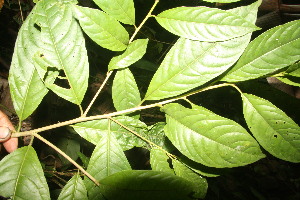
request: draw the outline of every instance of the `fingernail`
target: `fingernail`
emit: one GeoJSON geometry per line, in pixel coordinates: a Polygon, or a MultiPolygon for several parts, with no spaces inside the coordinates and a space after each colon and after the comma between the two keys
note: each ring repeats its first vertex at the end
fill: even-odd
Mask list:
{"type": "Polygon", "coordinates": [[[1,141],[4,140],[8,139],[10,135],[10,129],[9,128],[4,126],[0,126],[0,139],[1,141]]]}

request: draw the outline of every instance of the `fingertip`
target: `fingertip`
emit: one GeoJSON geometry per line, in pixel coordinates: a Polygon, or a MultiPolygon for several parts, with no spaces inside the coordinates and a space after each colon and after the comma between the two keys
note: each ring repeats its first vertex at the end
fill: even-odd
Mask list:
{"type": "Polygon", "coordinates": [[[10,138],[9,140],[3,143],[4,146],[7,152],[10,153],[14,151],[18,148],[18,138],[10,138]]]}

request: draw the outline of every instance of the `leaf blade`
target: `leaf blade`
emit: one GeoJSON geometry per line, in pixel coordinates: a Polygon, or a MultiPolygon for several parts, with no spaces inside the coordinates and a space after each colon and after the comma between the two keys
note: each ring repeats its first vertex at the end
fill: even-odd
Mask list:
{"type": "Polygon", "coordinates": [[[193,161],[198,162],[206,166],[219,168],[243,166],[256,161],[264,157],[264,155],[261,151],[258,144],[245,129],[235,122],[217,115],[202,107],[193,105],[193,109],[188,109],[178,104],[169,104],[163,107],[163,110],[166,114],[167,120],[167,124],[165,127],[165,132],[167,136],[178,150],[193,161]]]}
{"type": "Polygon", "coordinates": [[[50,195],[48,187],[43,171],[42,167],[34,150],[31,146],[27,146],[18,149],[12,153],[8,155],[0,161],[0,168],[1,172],[0,177],[0,195],[7,197],[11,197],[12,199],[16,199],[20,198],[25,199],[41,199],[50,200],[50,195]],[[27,191],[30,190],[30,192],[27,191]]]}
{"type": "Polygon", "coordinates": [[[257,140],[263,148],[276,157],[285,160],[292,162],[300,162],[300,129],[298,125],[282,111],[270,102],[264,99],[248,94],[242,94],[243,104],[243,111],[245,119],[249,128],[253,135],[257,140]]]}
{"type": "Polygon", "coordinates": [[[300,25],[300,20],[296,20],[271,29],[265,32],[252,41],[248,46],[238,62],[228,73],[222,80],[224,81],[231,82],[243,81],[260,77],[276,71],[294,63],[300,59],[300,31],[298,28],[300,25]]]}
{"type": "Polygon", "coordinates": [[[117,20],[126,24],[133,25],[135,24],[135,11],[134,4],[133,0],[93,0],[100,8],[110,15],[117,19],[117,20]]]}
{"type": "Polygon", "coordinates": [[[110,50],[115,51],[121,51],[125,50],[129,41],[129,36],[127,32],[123,26],[113,18],[100,10],[82,7],[78,6],[74,6],[73,9],[76,14],[76,17],[79,21],[82,28],[87,35],[95,42],[99,45],[110,50]]]}
{"type": "Polygon", "coordinates": [[[117,56],[113,58],[112,59],[109,64],[108,67],[109,70],[118,69],[120,69],[128,67],[136,62],[141,59],[146,52],[146,50],[149,39],[138,39],[129,44],[125,52],[121,55],[117,56]]]}
{"type": "Polygon", "coordinates": [[[117,72],[113,81],[112,92],[112,96],[114,105],[117,111],[119,111],[129,109],[138,106],[141,101],[139,89],[138,88],[133,75],[129,69],[127,68],[117,71],[117,72]]]}
{"type": "Polygon", "coordinates": [[[83,182],[83,181],[78,173],[76,173],[67,183],[62,190],[58,198],[58,200],[72,200],[77,199],[88,200],[87,195],[87,191],[83,182]]]}
{"type": "Polygon", "coordinates": [[[211,42],[228,40],[237,37],[253,32],[259,28],[237,15],[216,8],[200,7],[178,7],[168,10],[164,11],[155,17],[158,23],[162,26],[167,30],[174,34],[188,39],[195,40],[211,42]]]}
{"type": "Polygon", "coordinates": [[[167,172],[170,173],[174,174],[173,170],[170,167],[168,161],[169,158],[168,157],[162,150],[153,148],[150,151],[150,162],[152,170],[157,171],[167,172]]]}

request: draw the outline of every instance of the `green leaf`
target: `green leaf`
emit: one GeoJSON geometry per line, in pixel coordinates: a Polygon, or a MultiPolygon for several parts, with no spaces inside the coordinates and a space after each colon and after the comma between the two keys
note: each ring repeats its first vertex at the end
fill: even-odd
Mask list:
{"type": "MultiPolygon", "coordinates": [[[[134,147],[140,147],[145,145],[144,141],[134,135],[114,122],[111,122],[110,131],[108,128],[108,119],[103,119],[101,120],[97,120],[79,123],[72,126],[79,135],[87,140],[92,143],[96,144],[102,139],[103,135],[109,131],[113,133],[116,138],[124,151],[130,149],[134,147]]],[[[142,135],[145,130],[147,130],[147,125],[140,121],[136,119],[126,116],[122,116],[114,118],[119,122],[126,126],[142,135]]]]}
{"type": "MultiPolygon", "coordinates": [[[[145,97],[146,100],[157,100],[178,95],[188,91],[194,88],[202,85],[223,73],[225,71],[237,61],[250,41],[251,34],[247,34],[247,35],[222,42],[205,42],[193,41],[181,38],[176,43],[170,50],[159,68],[152,79],[145,97]]],[[[258,1],[248,6],[243,6],[226,11],[232,14],[240,16],[249,21],[249,23],[255,23],[257,11],[261,1],[258,1]]]]}
{"type": "Polygon", "coordinates": [[[88,165],[90,158],[85,155],[82,153],[81,152],[77,152],[77,154],[83,164],[84,167],[86,168],[88,165]]]}
{"type": "Polygon", "coordinates": [[[282,77],[277,77],[278,80],[282,81],[282,82],[287,84],[290,85],[298,87],[300,87],[300,77],[286,76],[282,77]]]}
{"type": "Polygon", "coordinates": [[[268,101],[250,94],[246,94],[242,94],[243,104],[243,111],[245,119],[249,128],[253,135],[262,147],[274,156],[286,161],[295,162],[300,162],[300,127],[290,118],[281,110],[268,101]]]}
{"type": "Polygon", "coordinates": [[[250,35],[244,36],[223,42],[216,42],[212,43],[206,42],[194,41],[182,38],[178,40],[168,53],[153,77],[148,88],[145,98],[147,100],[157,100],[175,96],[181,94],[204,84],[223,73],[225,71],[233,64],[237,61],[239,57],[242,53],[250,40],[250,35]]]}
{"type": "Polygon", "coordinates": [[[300,59],[300,20],[296,20],[276,27],[269,30],[265,32],[252,41],[248,46],[238,62],[228,73],[222,80],[224,81],[231,82],[243,81],[260,77],[276,71],[294,63],[300,59]]]}
{"type": "Polygon", "coordinates": [[[291,76],[300,77],[300,62],[296,63],[292,65],[287,69],[286,73],[291,76]]]}
{"type": "Polygon", "coordinates": [[[79,25],[73,17],[72,10],[69,4],[65,4],[55,0],[51,0],[47,1],[42,1],[38,2],[35,14],[35,26],[38,26],[41,30],[40,37],[41,43],[39,51],[35,52],[34,62],[41,79],[45,81],[45,85],[59,96],[75,104],[80,105],[82,101],[88,86],[89,68],[87,53],[85,46],[85,41],[79,25]],[[54,79],[61,79],[65,81],[61,86],[54,83],[54,79]],[[58,76],[63,73],[63,77],[58,76]]]}
{"type": "Polygon", "coordinates": [[[125,52],[122,54],[113,58],[112,59],[109,64],[108,67],[109,70],[126,68],[141,59],[146,52],[147,45],[149,40],[147,39],[138,39],[129,44],[125,52]]]}
{"type": "Polygon", "coordinates": [[[178,7],[168,10],[164,11],[155,17],[158,23],[162,26],[167,30],[174,34],[188,39],[195,40],[212,42],[219,41],[223,41],[227,40],[247,34],[259,29],[253,24],[245,20],[244,18],[229,12],[215,8],[201,7],[178,7]]]}
{"type": "Polygon", "coordinates": [[[206,195],[208,187],[208,184],[205,178],[202,177],[195,173],[190,169],[180,162],[176,160],[172,160],[173,167],[176,175],[190,181],[194,189],[195,193],[194,195],[193,193],[193,197],[203,199],[206,195]]]}
{"type": "Polygon", "coordinates": [[[34,62],[32,58],[35,52],[38,51],[41,42],[40,39],[40,33],[34,26],[35,22],[34,22],[36,7],[34,7],[32,11],[23,24],[19,31],[18,36],[16,42],[9,73],[9,78],[10,92],[14,106],[14,108],[18,116],[20,121],[24,120],[30,115],[31,115],[41,102],[43,98],[47,93],[48,91],[39,76],[34,66],[34,62]]]}
{"type": "Polygon", "coordinates": [[[99,10],[95,9],[77,6],[73,6],[76,17],[78,19],[81,26],[85,33],[95,42],[99,45],[110,50],[115,51],[121,51],[125,50],[129,41],[129,36],[127,32],[123,26],[117,21],[112,17],[105,13],[99,10]]]}
{"type": "Polygon", "coordinates": [[[0,192],[1,196],[6,197],[12,199],[41,199],[50,200],[50,195],[47,183],[43,173],[43,170],[35,151],[31,146],[27,146],[18,149],[12,153],[8,155],[0,161],[0,192]]]}
{"type": "MultiPolygon", "coordinates": [[[[60,138],[57,144],[57,147],[60,148],[60,149],[74,160],[76,161],[78,158],[78,152],[80,152],[80,143],[78,141],[71,139],[63,137],[64,138],[60,138]]],[[[62,165],[70,165],[71,163],[65,158],[62,155],[58,154],[58,156],[62,162],[62,165]]]]}
{"type": "Polygon", "coordinates": [[[75,200],[73,199],[87,200],[87,191],[84,184],[82,179],[81,178],[79,173],[76,173],[67,183],[62,190],[58,198],[58,200],[75,200]]]}
{"type": "MultiPolygon", "coordinates": [[[[100,180],[112,174],[125,170],[130,170],[131,168],[129,163],[121,147],[118,142],[115,138],[113,134],[109,132],[104,134],[94,150],[89,162],[88,169],[87,167],[87,172],[91,174],[96,180],[100,180]]],[[[95,186],[93,182],[87,177],[83,180],[90,196],[91,189],[95,186]]]]}
{"type": "Polygon", "coordinates": [[[210,167],[224,168],[225,167],[234,167],[246,165],[254,162],[264,157],[264,154],[262,153],[258,144],[242,126],[231,120],[217,115],[210,111],[202,107],[193,105],[193,109],[185,108],[178,104],[168,104],[161,109],[166,113],[167,124],[165,127],[165,132],[167,136],[178,150],[190,159],[210,167]]]}
{"type": "Polygon", "coordinates": [[[139,105],[141,101],[140,94],[139,90],[135,81],[134,77],[129,68],[124,68],[126,69],[118,70],[113,81],[112,91],[112,95],[114,106],[115,107],[117,111],[125,110],[131,108],[133,108],[139,105]]]}
{"type": "Polygon", "coordinates": [[[150,151],[150,162],[152,170],[156,171],[167,172],[174,174],[173,170],[170,167],[169,162],[168,164],[168,159],[169,159],[165,152],[164,152],[160,149],[152,148],[150,151]]]}
{"type": "Polygon", "coordinates": [[[108,199],[133,200],[133,199],[154,200],[160,199],[167,200],[172,200],[176,199],[185,200],[192,199],[191,194],[193,191],[193,187],[190,182],[180,177],[167,173],[155,171],[139,170],[127,170],[112,175],[107,177],[100,182],[102,183],[100,186],[102,194],[108,199]]]}
{"type": "Polygon", "coordinates": [[[93,0],[101,9],[107,13],[112,16],[119,21],[124,23],[127,24],[134,25],[135,23],[135,11],[134,4],[133,0],[93,0]]]}

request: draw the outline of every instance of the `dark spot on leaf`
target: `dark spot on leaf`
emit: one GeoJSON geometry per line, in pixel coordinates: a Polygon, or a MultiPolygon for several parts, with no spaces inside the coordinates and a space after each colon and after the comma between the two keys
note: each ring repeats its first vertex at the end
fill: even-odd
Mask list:
{"type": "Polygon", "coordinates": [[[274,137],[277,138],[277,135],[275,133],[274,137]]]}
{"type": "Polygon", "coordinates": [[[42,58],[43,56],[44,58],[44,54],[43,54],[38,55],[42,58]]]}
{"type": "Polygon", "coordinates": [[[37,24],[35,22],[34,27],[35,28],[40,32],[41,32],[41,27],[37,24]]]}

